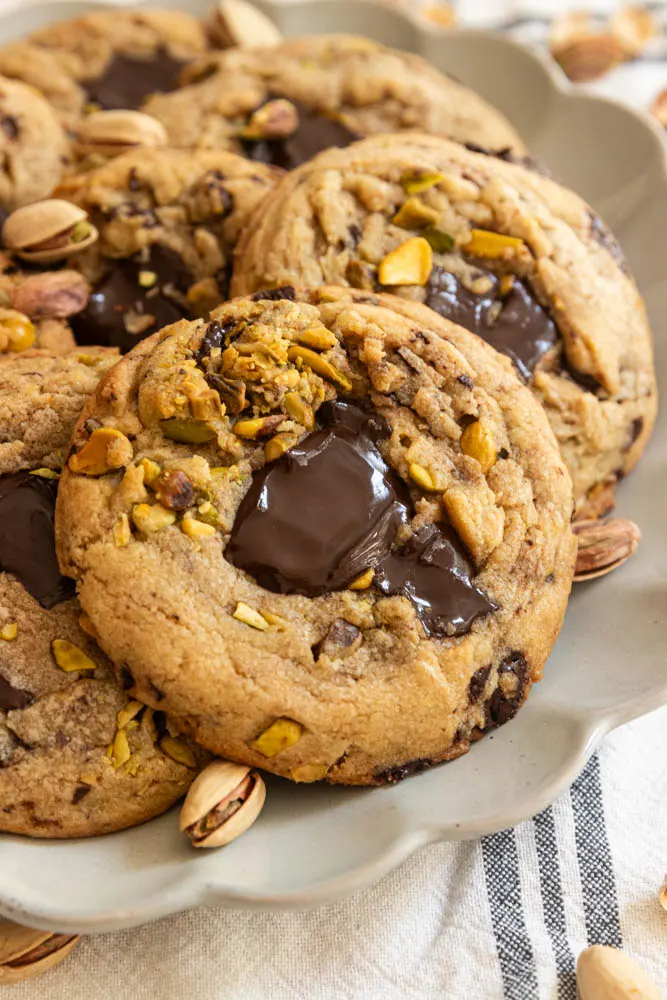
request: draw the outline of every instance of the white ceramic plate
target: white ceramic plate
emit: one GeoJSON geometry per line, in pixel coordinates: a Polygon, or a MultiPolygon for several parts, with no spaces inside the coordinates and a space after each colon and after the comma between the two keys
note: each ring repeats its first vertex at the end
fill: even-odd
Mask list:
{"type": "MultiPolygon", "coordinates": [[[[472,838],[515,824],[545,807],[572,781],[603,736],[614,727],[667,702],[667,536],[665,530],[667,483],[667,407],[645,460],[619,492],[619,511],[639,522],[645,537],[638,554],[619,572],[576,589],[563,631],[544,677],[517,719],[476,745],[467,756],[389,789],[361,790],[294,785],[270,778],[268,800],[260,821],[243,838],[220,852],[193,852],[178,834],[174,812],[133,831],[89,841],[54,843],[0,836],[0,914],[47,929],[89,932],[133,926],[179,910],[203,904],[272,908],[302,907],[325,902],[377,879],[420,846],[434,840],[472,838]]],[[[659,369],[667,379],[667,167],[660,135],[650,122],[618,104],[574,92],[557,70],[510,40],[470,30],[450,36],[422,26],[397,10],[365,0],[261,0],[260,5],[288,35],[335,31],[364,33],[392,45],[417,51],[494,101],[516,124],[537,156],[592,203],[621,239],[649,307],[656,337],[659,369]]],[[[89,2],[50,2],[14,10],[0,18],[0,38],[3,42],[61,17],[73,16],[97,6],[89,2]]],[[[205,11],[206,0],[181,1],[194,14],[205,11]]],[[[162,6],[178,6],[178,0],[162,0],[162,6]]]]}

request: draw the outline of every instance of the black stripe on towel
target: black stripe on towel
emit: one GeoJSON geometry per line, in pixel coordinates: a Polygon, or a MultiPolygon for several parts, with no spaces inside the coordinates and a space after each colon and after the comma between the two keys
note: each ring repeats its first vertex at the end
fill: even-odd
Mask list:
{"type": "Polygon", "coordinates": [[[533,819],[537,855],[540,887],[545,925],[550,939],[556,965],[558,1000],[576,1000],[577,995],[574,954],[568,942],[562,888],[562,881],[557,846],[555,818],[553,810],[550,806],[533,819]]]}
{"type": "Polygon", "coordinates": [[[482,839],[482,851],[486,884],[492,923],[503,982],[505,1000],[534,1000],[538,995],[537,975],[533,949],[527,932],[519,873],[519,864],[516,839],[514,830],[507,830],[482,839]]]}
{"type": "Polygon", "coordinates": [[[622,942],[615,877],[606,827],[603,802],[599,759],[596,754],[590,760],[581,774],[572,785],[570,792],[574,818],[576,847],[583,897],[585,922],[588,943],[622,947],[622,942]]]}

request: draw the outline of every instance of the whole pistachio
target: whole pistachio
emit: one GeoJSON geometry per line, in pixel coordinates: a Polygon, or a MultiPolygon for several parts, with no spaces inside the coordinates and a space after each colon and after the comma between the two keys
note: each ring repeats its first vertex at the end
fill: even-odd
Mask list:
{"type": "Polygon", "coordinates": [[[89,223],[86,211],[71,203],[60,199],[49,199],[19,208],[8,217],[3,226],[2,236],[6,249],[29,262],[51,262],[66,258],[84,250],[98,239],[97,229],[89,223]]]}
{"type": "Polygon", "coordinates": [[[188,835],[195,847],[208,848],[224,846],[245,832],[257,818],[264,804],[266,792],[264,782],[258,773],[247,766],[228,761],[219,760],[212,763],[200,773],[191,786],[181,810],[180,830],[188,835]]]}
{"type": "Polygon", "coordinates": [[[619,949],[602,945],[595,945],[586,949],[580,954],[577,964],[577,984],[580,1000],[661,1000],[662,994],[657,986],[640,966],[624,952],[619,949]]]}
{"type": "Polygon", "coordinates": [[[79,939],[77,935],[57,934],[46,931],[35,930],[7,920],[0,920],[0,986],[17,983],[37,976],[58,964],[72,951],[79,939]]]}
{"type": "Polygon", "coordinates": [[[32,319],[57,318],[66,318],[82,311],[87,305],[91,290],[87,281],[78,271],[69,270],[50,271],[29,275],[11,290],[12,307],[32,319]]]}
{"type": "Polygon", "coordinates": [[[106,110],[93,113],[84,118],[78,130],[76,140],[76,149],[79,155],[99,154],[106,157],[113,157],[138,148],[157,148],[166,147],[168,140],[166,129],[160,121],[142,112],[131,110],[106,110]]]}
{"type": "Polygon", "coordinates": [[[255,47],[276,45],[283,41],[283,37],[277,27],[257,8],[244,0],[220,0],[210,26],[211,35],[214,43],[223,47],[240,46],[250,46],[255,47]]]}
{"type": "Polygon", "coordinates": [[[574,521],[572,528],[578,542],[578,550],[574,581],[585,582],[607,574],[621,566],[637,550],[641,537],[640,529],[634,522],[616,517],[574,521]]]}

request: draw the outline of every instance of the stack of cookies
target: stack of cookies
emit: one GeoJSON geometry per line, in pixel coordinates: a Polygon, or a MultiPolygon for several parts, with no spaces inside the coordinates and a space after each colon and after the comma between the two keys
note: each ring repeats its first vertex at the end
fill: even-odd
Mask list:
{"type": "MultiPolygon", "coordinates": [[[[119,830],[156,816],[188,792],[181,823],[197,847],[225,844],[254,822],[265,798],[260,769],[297,782],[385,785],[460,755],[491,729],[512,720],[539,678],[563,620],[575,570],[577,539],[604,537],[615,485],[641,457],[657,410],[650,335],[644,309],[619,245],[590,207],[535,165],[511,123],[477,95],[417,58],[357,37],[327,36],[284,41],[255,12],[229,0],[204,24],[184,13],[116,10],[57,24],[0,50],[0,198],[4,220],[0,316],[0,830],[40,837],[77,837],[119,830]]],[[[592,545],[579,569],[591,575],[621,557],[592,545]]],[[[624,526],[625,554],[636,544],[636,533],[624,526]]]]}

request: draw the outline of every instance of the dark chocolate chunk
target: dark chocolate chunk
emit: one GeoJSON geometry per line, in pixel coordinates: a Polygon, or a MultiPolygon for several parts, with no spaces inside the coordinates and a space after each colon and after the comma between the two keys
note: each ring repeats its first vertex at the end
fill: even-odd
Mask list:
{"type": "Polygon", "coordinates": [[[223,323],[217,320],[213,320],[207,326],[203,338],[195,356],[197,363],[201,365],[202,361],[211,354],[214,349],[222,348],[225,346],[226,338],[234,331],[237,326],[237,321],[230,321],[223,323]]]}
{"type": "Polygon", "coordinates": [[[11,141],[15,141],[19,138],[20,132],[20,128],[18,120],[14,117],[9,115],[2,115],[0,118],[0,127],[5,134],[11,141]]]}
{"type": "Polygon", "coordinates": [[[43,607],[49,609],[75,595],[73,582],[60,574],[55,551],[54,532],[54,514],[57,491],[57,481],[22,472],[0,477],[0,570],[14,575],[43,607]]]}
{"type": "Polygon", "coordinates": [[[173,58],[164,47],[160,47],[149,59],[135,57],[121,53],[115,54],[102,75],[95,79],[87,81],[84,85],[89,102],[98,105],[103,109],[138,109],[151,94],[172,91],[178,84],[178,77],[184,63],[173,58]]]}
{"type": "Polygon", "coordinates": [[[459,539],[450,527],[444,524],[433,524],[417,531],[402,548],[388,555],[377,568],[374,583],[386,595],[401,594],[412,603],[427,635],[433,637],[463,634],[469,630],[474,620],[498,609],[498,605],[483,593],[474,583],[474,569],[459,539]]]}
{"type": "Polygon", "coordinates": [[[229,562],[252,575],[267,591],[304,594],[313,597],[344,587],[369,567],[377,565],[390,551],[400,524],[408,519],[410,499],[404,484],[385,462],[376,444],[391,433],[386,420],[351,404],[338,401],[323,404],[317,414],[322,425],[275,462],[266,464],[253,478],[253,482],[238,511],[225,555],[229,562]]]}
{"type": "Polygon", "coordinates": [[[473,380],[467,374],[463,374],[458,376],[457,381],[468,389],[473,390],[474,386],[473,380]]]}
{"type": "Polygon", "coordinates": [[[72,798],[72,804],[77,805],[91,791],[91,787],[86,785],[80,785],[75,788],[72,798]]]}
{"type": "Polygon", "coordinates": [[[0,673],[0,711],[6,712],[11,710],[22,709],[31,704],[33,700],[33,696],[29,691],[13,687],[0,673]]]}
{"type": "Polygon", "coordinates": [[[590,211],[591,231],[591,235],[595,242],[606,250],[619,267],[625,274],[630,275],[629,265],[622,248],[614,235],[603,221],[597,216],[590,211]]]}
{"type": "Polygon", "coordinates": [[[121,686],[123,690],[131,690],[135,685],[135,680],[129,668],[125,663],[120,668],[120,676],[119,678],[121,686]]]}
{"type": "Polygon", "coordinates": [[[184,296],[193,280],[181,257],[164,244],[153,244],[146,252],[134,257],[111,262],[111,269],[92,292],[86,309],[69,320],[78,343],[117,347],[126,353],[142,339],[162,328],[187,316],[188,312],[184,296]],[[140,333],[129,333],[125,320],[132,326],[135,321],[140,323],[142,317],[152,317],[140,333]],[[141,272],[153,273],[156,279],[148,288],[139,283],[141,272]]]}
{"type": "Polygon", "coordinates": [[[323,654],[333,659],[343,658],[351,652],[353,646],[358,646],[357,641],[361,635],[361,630],[355,625],[343,618],[336,618],[332,623],[325,637],[312,646],[313,655],[316,660],[323,654]]]}
{"type": "MultiPolygon", "coordinates": [[[[293,134],[285,138],[273,140],[243,140],[244,154],[250,159],[289,170],[296,168],[320,152],[333,147],[345,147],[358,140],[361,136],[349,128],[343,123],[296,100],[290,100],[296,107],[299,114],[299,125],[293,134]]],[[[271,95],[270,99],[273,100],[282,95],[271,95]]]]}
{"type": "Polygon", "coordinates": [[[471,704],[477,702],[483,693],[492,668],[491,664],[480,668],[471,677],[468,688],[469,700],[471,704]]]}
{"type": "Polygon", "coordinates": [[[469,290],[456,276],[439,266],[434,266],[428,281],[426,304],[442,316],[480,336],[500,352],[509,356],[521,374],[528,380],[543,355],[558,341],[559,335],[555,324],[524,282],[515,278],[511,291],[503,299],[498,296],[498,278],[491,272],[486,272],[493,286],[488,293],[477,294],[469,290]]]}
{"type": "Polygon", "coordinates": [[[487,705],[487,728],[502,725],[513,718],[517,713],[522,702],[526,686],[528,667],[525,657],[519,651],[513,651],[499,664],[497,686],[487,705]]]}
{"type": "Polygon", "coordinates": [[[407,778],[423,772],[434,766],[438,762],[428,758],[420,758],[392,768],[378,772],[374,775],[376,784],[393,785],[407,778]]]}
{"type": "Polygon", "coordinates": [[[262,289],[253,294],[252,300],[256,302],[263,300],[277,301],[282,300],[295,301],[295,287],[286,285],[280,286],[274,289],[262,289]]]}
{"type": "Polygon", "coordinates": [[[644,420],[641,416],[633,420],[631,424],[629,441],[623,449],[626,452],[630,450],[642,433],[644,428],[644,420]]]}

